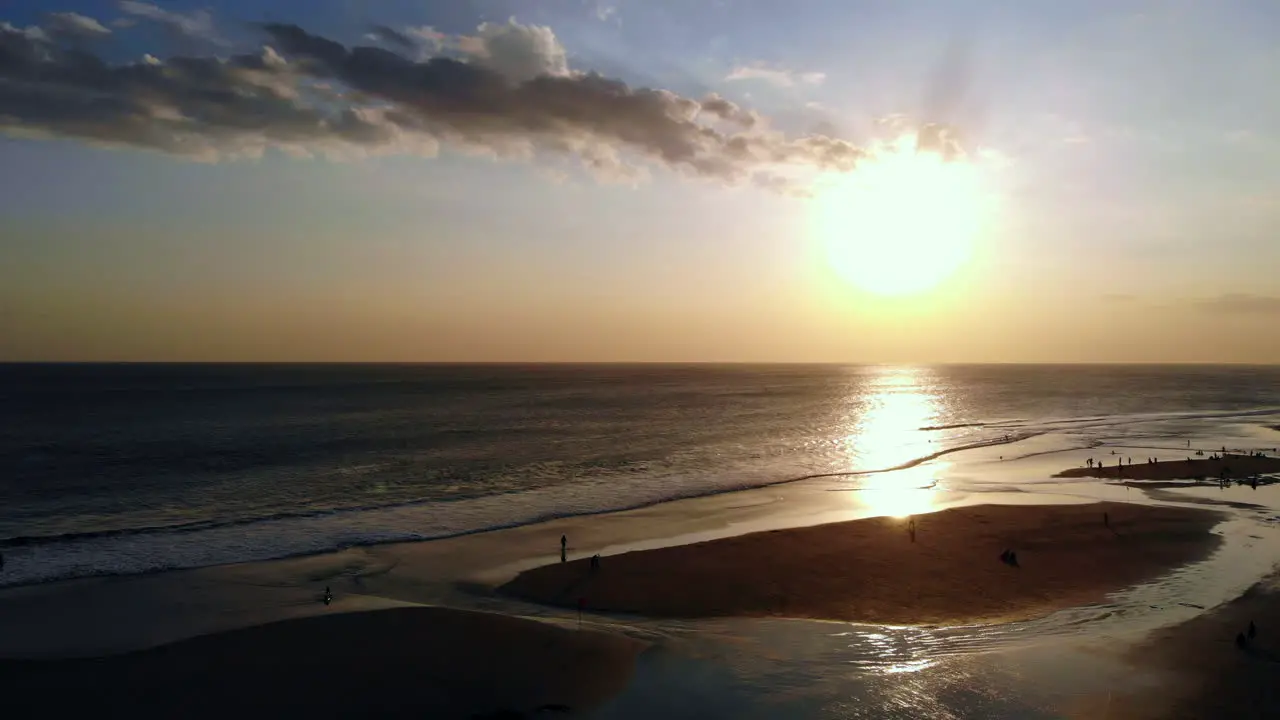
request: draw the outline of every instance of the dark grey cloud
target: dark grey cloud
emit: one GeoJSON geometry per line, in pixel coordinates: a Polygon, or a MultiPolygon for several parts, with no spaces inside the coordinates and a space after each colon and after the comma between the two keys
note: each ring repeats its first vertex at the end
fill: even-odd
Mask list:
{"type": "Polygon", "coordinates": [[[1280,316],[1280,297],[1233,293],[1210,298],[1194,301],[1195,306],[1201,311],[1213,314],[1228,315],[1280,316]]]}
{"type": "MultiPolygon", "coordinates": [[[[233,155],[257,155],[270,146],[297,153],[435,153],[441,143],[502,156],[526,158],[545,152],[572,155],[595,173],[636,178],[636,163],[654,163],[703,177],[782,188],[788,170],[851,170],[865,152],[847,141],[822,135],[787,137],[770,129],[766,120],[716,94],[698,100],[659,89],[632,87],[619,80],[569,70],[563,48],[548,28],[510,23],[481,25],[475,35],[441,39],[434,31],[376,28],[373,35],[387,47],[345,45],[290,24],[263,25],[263,50],[221,58],[181,56],[113,64],[74,43],[60,43],[58,34],[0,25],[0,133],[71,137],[99,144],[138,147],[207,160],[233,155]],[[436,42],[441,54],[418,59],[406,56],[436,42]]],[[[125,1],[121,7],[143,18],[178,23],[169,13],[146,3],[125,1]]],[[[213,25],[202,20],[193,31],[213,25]]]]}

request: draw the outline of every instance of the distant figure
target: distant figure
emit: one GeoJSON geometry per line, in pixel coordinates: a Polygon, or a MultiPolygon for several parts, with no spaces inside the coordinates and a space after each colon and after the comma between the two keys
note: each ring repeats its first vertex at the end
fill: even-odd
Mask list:
{"type": "Polygon", "coordinates": [[[916,539],[916,524],[913,516],[909,517],[908,530],[910,536],[911,542],[915,543],[916,539]]]}
{"type": "Polygon", "coordinates": [[[1087,467],[1092,468],[1093,464],[1093,460],[1094,459],[1090,458],[1087,461],[1087,467]]]}
{"type": "Polygon", "coordinates": [[[3,571],[4,567],[5,560],[4,559],[3,553],[0,553],[0,571],[3,571]]]}
{"type": "Polygon", "coordinates": [[[567,537],[562,534],[560,541],[561,546],[560,557],[562,563],[566,562],[567,558],[566,556],[567,548],[567,537]]]}
{"type": "Polygon", "coordinates": [[[1251,640],[1255,639],[1257,634],[1256,627],[1253,621],[1251,620],[1248,627],[1247,634],[1247,639],[1251,640]]]}
{"type": "Polygon", "coordinates": [[[1236,637],[1236,645],[1240,648],[1246,648],[1248,643],[1244,633],[1238,633],[1236,637]]]}
{"type": "Polygon", "coordinates": [[[1009,556],[1009,563],[1015,567],[1019,567],[1019,563],[1016,551],[1010,549],[1009,556]]]}
{"type": "Polygon", "coordinates": [[[599,570],[600,566],[600,554],[595,554],[597,555],[593,555],[590,561],[590,569],[593,573],[599,570]]]}
{"type": "Polygon", "coordinates": [[[1186,442],[1186,446],[1189,448],[1191,443],[1190,442],[1189,438],[1186,442]]]}
{"type": "Polygon", "coordinates": [[[326,585],[324,592],[322,600],[326,606],[330,605],[333,599],[333,595],[330,588],[326,585]]]}
{"type": "Polygon", "coordinates": [[[1109,513],[1105,512],[1104,513],[1104,526],[1108,528],[1110,528],[1109,517],[1109,513]]]}

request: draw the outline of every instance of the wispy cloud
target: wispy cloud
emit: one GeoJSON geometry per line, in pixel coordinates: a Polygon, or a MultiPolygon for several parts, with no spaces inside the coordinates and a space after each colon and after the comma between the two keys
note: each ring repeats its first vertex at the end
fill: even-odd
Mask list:
{"type": "Polygon", "coordinates": [[[619,10],[617,6],[603,2],[598,2],[596,6],[595,12],[597,19],[601,22],[607,22],[611,21],[620,22],[619,14],[619,10]]]}
{"type": "Polygon", "coordinates": [[[118,4],[121,11],[129,15],[158,23],[183,36],[219,43],[223,41],[215,28],[212,15],[207,10],[198,10],[188,13],[181,13],[164,9],[154,4],[137,0],[121,0],[118,4]]]}
{"type": "MultiPolygon", "coordinates": [[[[28,136],[62,136],[102,145],[140,147],[203,160],[259,155],[271,146],[294,154],[435,154],[442,143],[505,158],[527,159],[543,153],[571,156],[597,174],[634,179],[643,172],[635,163],[658,164],[699,177],[777,187],[788,170],[850,170],[866,153],[842,139],[816,135],[793,138],[772,130],[764,118],[716,95],[695,99],[664,90],[632,87],[624,82],[570,68],[565,50],[550,28],[512,22],[482,24],[474,34],[453,36],[379,28],[373,34],[388,47],[348,46],[290,24],[268,24],[261,28],[266,44],[260,51],[222,56],[151,57],[141,62],[114,63],[46,33],[0,25],[0,132],[28,136]]],[[[121,5],[153,21],[178,22],[153,6],[130,2],[121,5]]],[[[197,34],[214,28],[211,18],[185,27],[197,34]]]]}
{"type": "Polygon", "coordinates": [[[826,75],[822,72],[801,72],[778,67],[772,67],[759,62],[754,64],[736,67],[724,79],[729,81],[757,80],[781,87],[792,87],[800,85],[819,85],[825,81],[826,75]]]}
{"type": "Polygon", "coordinates": [[[1232,293],[1194,301],[1194,305],[1201,311],[1213,314],[1226,315],[1243,315],[1266,316],[1280,315],[1280,297],[1272,296],[1265,296],[1243,293],[1232,293]]]}
{"type": "Polygon", "coordinates": [[[46,29],[52,34],[73,37],[97,37],[109,35],[112,31],[93,18],[73,12],[59,12],[50,14],[46,23],[46,29]]]}

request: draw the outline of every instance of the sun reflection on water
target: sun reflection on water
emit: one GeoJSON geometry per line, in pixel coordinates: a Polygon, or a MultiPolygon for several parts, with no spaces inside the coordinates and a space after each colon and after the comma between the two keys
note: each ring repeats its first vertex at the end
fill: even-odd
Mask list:
{"type": "MultiPolygon", "coordinates": [[[[942,399],[931,386],[928,369],[905,367],[876,368],[869,381],[871,392],[860,396],[861,406],[851,412],[850,431],[844,439],[846,451],[860,467],[869,470],[887,470],[931,454],[941,449],[931,444],[928,432],[922,429],[937,424],[942,399]]],[[[887,473],[860,477],[861,490],[858,499],[872,508],[876,514],[899,517],[928,512],[933,509],[936,492],[936,476],[947,464],[934,461],[887,473]]]]}
{"type": "Polygon", "coordinates": [[[934,511],[938,489],[937,477],[941,471],[947,467],[947,463],[932,463],[908,469],[866,478],[857,498],[879,515],[900,518],[934,511]]]}

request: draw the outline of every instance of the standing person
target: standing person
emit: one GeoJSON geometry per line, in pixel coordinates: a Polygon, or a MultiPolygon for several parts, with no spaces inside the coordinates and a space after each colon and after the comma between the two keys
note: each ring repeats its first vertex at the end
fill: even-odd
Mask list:
{"type": "Polygon", "coordinates": [[[916,523],[913,515],[909,519],[908,529],[910,536],[911,541],[914,543],[916,539],[916,523]]]}
{"type": "Polygon", "coordinates": [[[560,553],[561,559],[561,563],[566,562],[567,540],[566,534],[565,536],[563,533],[560,539],[561,549],[560,553]]]}

